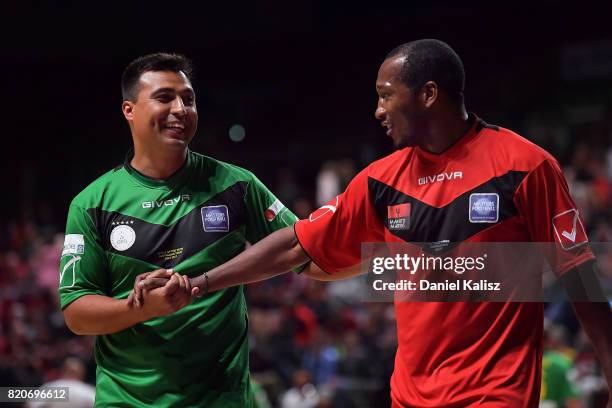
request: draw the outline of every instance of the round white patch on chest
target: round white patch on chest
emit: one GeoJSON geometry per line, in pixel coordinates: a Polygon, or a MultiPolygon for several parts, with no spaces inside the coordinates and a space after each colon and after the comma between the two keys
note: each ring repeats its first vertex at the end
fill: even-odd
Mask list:
{"type": "Polygon", "coordinates": [[[119,225],[114,228],[111,232],[110,236],[110,240],[112,247],[118,251],[124,251],[130,248],[134,243],[136,238],[136,234],[133,228],[129,226],[125,225],[119,225]]]}

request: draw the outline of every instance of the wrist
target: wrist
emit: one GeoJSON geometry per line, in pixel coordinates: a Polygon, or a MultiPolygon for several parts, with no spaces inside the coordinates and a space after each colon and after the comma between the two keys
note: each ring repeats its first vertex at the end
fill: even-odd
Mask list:
{"type": "Polygon", "coordinates": [[[209,279],[208,272],[204,272],[203,274],[194,278],[190,280],[192,287],[198,287],[199,289],[199,295],[197,296],[202,296],[208,293],[209,291],[209,279]]]}
{"type": "Polygon", "coordinates": [[[140,307],[132,306],[127,306],[127,300],[126,305],[128,308],[131,315],[135,321],[134,324],[142,323],[155,317],[149,311],[147,307],[143,303],[140,307]]]}

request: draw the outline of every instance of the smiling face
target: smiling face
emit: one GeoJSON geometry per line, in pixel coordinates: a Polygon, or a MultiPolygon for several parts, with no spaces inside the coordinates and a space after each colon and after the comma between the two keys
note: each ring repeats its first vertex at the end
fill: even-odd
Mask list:
{"type": "Polygon", "coordinates": [[[124,115],[130,124],[134,139],[135,147],[141,147],[147,149],[185,149],[195,134],[198,118],[195,99],[195,93],[189,80],[183,72],[163,71],[147,71],[140,76],[138,86],[138,94],[135,101],[124,101],[122,107],[124,115]]]}
{"type": "Polygon", "coordinates": [[[422,131],[424,110],[420,105],[418,95],[419,88],[411,89],[400,79],[401,70],[405,57],[399,56],[385,60],[379,69],[376,84],[376,88],[378,95],[378,101],[375,116],[387,130],[387,135],[391,137],[396,148],[400,148],[419,145],[422,131]]]}

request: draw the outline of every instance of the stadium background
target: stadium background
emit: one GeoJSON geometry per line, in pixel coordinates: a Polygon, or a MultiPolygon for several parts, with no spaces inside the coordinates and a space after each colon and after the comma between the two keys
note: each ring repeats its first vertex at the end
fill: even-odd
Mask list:
{"type": "MultiPolygon", "coordinates": [[[[94,381],[94,364],[91,358],[92,338],[72,336],[65,327],[56,303],[57,268],[67,207],[71,198],[96,177],[121,162],[130,144],[129,132],[120,111],[119,77],[125,65],[136,56],[157,50],[183,52],[194,60],[200,123],[191,149],[250,169],[302,218],[322,200],[342,190],[352,175],[371,161],[392,152],[392,145],[374,118],[376,71],[386,52],[398,44],[418,38],[438,38],[448,42],[461,55],[467,71],[466,100],[468,108],[489,122],[513,129],[545,147],[561,161],[592,240],[606,242],[612,239],[612,34],[605,9],[581,2],[580,6],[520,4],[502,5],[475,2],[373,3],[361,6],[343,2],[268,1],[243,4],[230,2],[214,5],[131,3],[114,8],[65,2],[2,5],[2,34],[3,129],[1,175],[4,195],[0,201],[0,386],[37,385],[60,376],[60,366],[67,356],[79,356],[87,364],[86,382],[94,381]],[[244,128],[246,137],[240,142],[230,141],[229,128],[238,124],[244,128]]],[[[392,304],[363,304],[353,297],[350,283],[321,284],[290,275],[247,288],[251,328],[251,369],[272,406],[280,406],[296,383],[310,382],[311,406],[385,406],[395,350],[395,329],[392,304]]],[[[555,347],[572,357],[571,376],[586,406],[596,406],[601,377],[590,348],[566,303],[546,307],[551,330],[562,343],[555,347]]]]}

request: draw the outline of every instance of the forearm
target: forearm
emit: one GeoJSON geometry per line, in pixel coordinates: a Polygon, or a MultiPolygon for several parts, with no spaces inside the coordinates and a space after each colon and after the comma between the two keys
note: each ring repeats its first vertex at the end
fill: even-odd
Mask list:
{"type": "Polygon", "coordinates": [[[197,277],[192,280],[192,285],[200,288],[200,293],[215,291],[232,286],[260,281],[286,272],[310,260],[301,247],[295,235],[293,227],[286,227],[271,234],[229,261],[211,270],[206,273],[207,278],[203,275],[197,277]]]}
{"type": "Polygon", "coordinates": [[[609,388],[612,387],[612,311],[608,303],[600,302],[573,302],[572,304],[576,314],[585,332],[591,341],[599,360],[608,384],[609,388]]]}
{"type": "Polygon", "coordinates": [[[114,333],[123,330],[148,319],[143,309],[128,307],[126,299],[116,299],[100,295],[85,295],[76,300],[64,309],[63,313],[68,328],[76,334],[81,335],[101,335],[114,333]]]}
{"type": "Polygon", "coordinates": [[[594,262],[588,262],[579,265],[566,273],[562,279],[576,314],[585,332],[592,343],[600,362],[609,387],[612,387],[612,312],[596,273],[596,266],[594,262]]]}

